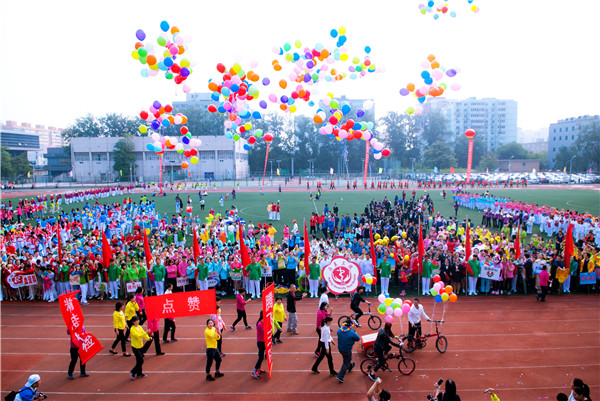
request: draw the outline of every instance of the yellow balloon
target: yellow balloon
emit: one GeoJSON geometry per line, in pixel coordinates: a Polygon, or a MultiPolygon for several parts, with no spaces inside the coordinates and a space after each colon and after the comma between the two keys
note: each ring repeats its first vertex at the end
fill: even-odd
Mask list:
{"type": "Polygon", "coordinates": [[[190,66],[191,65],[189,60],[187,59],[182,59],[180,65],[182,67],[186,67],[186,68],[190,66]]]}
{"type": "Polygon", "coordinates": [[[378,240],[381,238],[380,233],[379,235],[378,233],[374,235],[374,237],[377,241],[378,240]]]}
{"type": "Polygon", "coordinates": [[[137,60],[139,60],[139,55],[137,51],[133,51],[132,53],[132,57],[137,60]]]}
{"type": "Polygon", "coordinates": [[[289,108],[290,113],[294,113],[297,109],[296,105],[291,105],[289,108]]]}
{"type": "Polygon", "coordinates": [[[386,298],[384,302],[386,306],[391,306],[393,302],[393,299],[391,298],[386,298]]]}
{"type": "Polygon", "coordinates": [[[398,240],[398,236],[394,235],[391,239],[392,242],[394,242],[398,240]]]}
{"type": "Polygon", "coordinates": [[[340,26],[340,29],[339,27],[338,31],[340,35],[345,35],[346,31],[346,27],[342,26],[340,26]]]}
{"type": "Polygon", "coordinates": [[[348,56],[349,57],[347,53],[342,53],[340,56],[340,60],[343,61],[344,61],[348,60],[348,56]]]}

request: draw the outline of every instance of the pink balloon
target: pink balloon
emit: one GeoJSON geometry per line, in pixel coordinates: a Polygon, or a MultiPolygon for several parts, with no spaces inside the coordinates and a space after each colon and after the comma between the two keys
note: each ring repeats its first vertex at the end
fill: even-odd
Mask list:
{"type": "Polygon", "coordinates": [[[385,322],[393,323],[393,316],[392,316],[389,315],[385,317],[385,322]]]}
{"type": "Polygon", "coordinates": [[[404,314],[405,314],[409,313],[410,309],[410,305],[406,304],[404,304],[401,309],[404,314]]]}
{"type": "Polygon", "coordinates": [[[273,102],[271,103],[276,103],[277,101],[277,96],[274,94],[270,94],[269,97],[269,101],[273,102]]]}
{"type": "Polygon", "coordinates": [[[397,317],[401,317],[403,313],[402,309],[401,308],[398,308],[394,309],[394,315],[397,317]]]}

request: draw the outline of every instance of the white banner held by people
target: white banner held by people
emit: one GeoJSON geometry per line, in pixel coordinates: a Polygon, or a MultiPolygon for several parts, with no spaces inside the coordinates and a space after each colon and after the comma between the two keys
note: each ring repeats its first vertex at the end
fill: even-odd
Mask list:
{"type": "Polygon", "coordinates": [[[479,277],[481,278],[485,278],[497,281],[501,281],[502,279],[501,275],[502,267],[487,266],[481,265],[481,271],[479,277]]]}

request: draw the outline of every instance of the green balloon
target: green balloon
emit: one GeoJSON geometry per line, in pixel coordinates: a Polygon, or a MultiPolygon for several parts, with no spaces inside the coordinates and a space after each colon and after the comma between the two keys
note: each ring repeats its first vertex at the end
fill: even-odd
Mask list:
{"type": "Polygon", "coordinates": [[[165,78],[171,80],[169,79],[173,79],[173,74],[171,72],[167,72],[165,75],[165,78]]]}
{"type": "Polygon", "coordinates": [[[233,137],[234,141],[238,141],[240,138],[239,134],[235,133],[233,137]]]}
{"type": "Polygon", "coordinates": [[[166,38],[162,37],[164,36],[159,36],[157,40],[157,43],[161,46],[165,46],[167,42],[166,38]]]}
{"type": "Polygon", "coordinates": [[[381,314],[384,314],[386,311],[386,305],[382,303],[382,304],[379,305],[378,310],[381,314]]]}
{"type": "Polygon", "coordinates": [[[141,64],[146,64],[147,62],[147,58],[145,57],[140,56],[139,60],[141,64]]]}
{"type": "Polygon", "coordinates": [[[140,47],[137,52],[140,57],[146,57],[148,54],[148,52],[146,48],[144,47],[140,47]]]}
{"type": "Polygon", "coordinates": [[[363,70],[362,66],[358,65],[355,67],[356,72],[361,72],[363,70]]]}
{"type": "Polygon", "coordinates": [[[284,45],[284,49],[286,52],[290,50],[291,49],[291,45],[289,43],[285,43],[284,45]]]}
{"type": "Polygon", "coordinates": [[[254,133],[255,136],[259,138],[262,137],[263,133],[264,132],[260,129],[256,129],[254,133]]]}

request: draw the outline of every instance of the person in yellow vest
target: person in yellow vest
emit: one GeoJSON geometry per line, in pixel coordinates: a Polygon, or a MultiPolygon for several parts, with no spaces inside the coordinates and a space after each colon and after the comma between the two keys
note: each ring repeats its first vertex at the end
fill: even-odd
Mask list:
{"type": "Polygon", "coordinates": [[[116,335],[116,339],[113,344],[109,352],[112,354],[118,354],[115,350],[116,346],[121,342],[121,348],[124,356],[129,357],[132,355],[126,352],[126,340],[124,332],[126,327],[126,322],[123,310],[124,306],[121,302],[117,302],[115,306],[115,310],[113,313],[113,323],[114,331],[116,335]]]}
{"type": "Polygon", "coordinates": [[[133,317],[136,316],[139,310],[139,306],[135,300],[134,294],[128,294],[127,299],[127,303],[125,309],[125,318],[127,323],[128,329],[126,333],[126,341],[129,337],[131,328],[133,325],[133,317]]]}
{"type": "Polygon", "coordinates": [[[283,342],[280,338],[281,332],[282,332],[281,328],[284,320],[287,320],[287,318],[281,296],[277,296],[276,301],[273,308],[273,319],[275,324],[276,330],[275,334],[273,336],[273,344],[282,344],[283,342]]]}
{"type": "Polygon", "coordinates": [[[213,381],[217,378],[224,376],[224,374],[220,372],[220,366],[222,359],[219,352],[217,347],[217,343],[220,338],[220,335],[216,328],[213,320],[208,318],[207,323],[207,328],[205,329],[206,351],[207,356],[206,369],[206,381],[213,381]],[[215,367],[216,371],[214,377],[210,373],[213,361],[215,361],[215,367]]]}
{"type": "Polygon", "coordinates": [[[133,324],[130,330],[131,336],[131,346],[134,354],[136,358],[136,364],[130,372],[131,379],[135,380],[139,378],[143,378],[148,375],[143,374],[142,368],[144,361],[143,347],[144,345],[144,339],[147,341],[152,341],[148,334],[139,324],[139,318],[135,315],[131,320],[133,324]]]}

